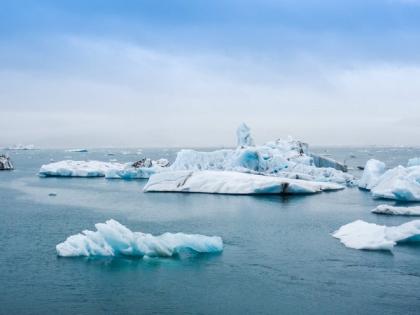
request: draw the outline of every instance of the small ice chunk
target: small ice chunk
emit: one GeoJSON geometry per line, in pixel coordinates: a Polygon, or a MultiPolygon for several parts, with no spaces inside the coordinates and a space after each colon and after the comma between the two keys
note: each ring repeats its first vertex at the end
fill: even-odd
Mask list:
{"type": "Polygon", "coordinates": [[[54,192],[52,192],[47,195],[49,196],[56,196],[58,195],[54,192]]]}
{"type": "Polygon", "coordinates": [[[80,148],[76,149],[67,149],[66,152],[70,152],[83,153],[88,152],[88,150],[83,148],[80,148]]]}
{"type": "Polygon", "coordinates": [[[407,166],[409,167],[414,166],[420,166],[420,157],[415,157],[417,158],[412,158],[408,160],[407,166]]]}
{"type": "Polygon", "coordinates": [[[372,212],[377,214],[396,215],[417,216],[420,216],[420,206],[406,207],[398,207],[384,204],[377,206],[374,210],[373,208],[372,212]]]}
{"type": "Polygon", "coordinates": [[[207,236],[196,234],[172,233],[167,233],[157,236],[140,232],[132,232],[129,228],[112,219],[102,223],[95,224],[97,231],[92,231],[86,230],[81,233],[69,237],[64,241],[56,246],[58,256],[68,257],[85,256],[121,256],[154,257],[171,257],[185,250],[191,250],[198,253],[217,253],[223,251],[223,241],[221,237],[217,236],[207,236]]]}
{"type": "Polygon", "coordinates": [[[420,220],[414,220],[406,223],[399,226],[391,227],[369,223],[361,220],[357,220],[339,228],[332,236],[339,239],[346,247],[357,249],[376,250],[391,250],[398,242],[409,241],[420,241],[420,220]]]}

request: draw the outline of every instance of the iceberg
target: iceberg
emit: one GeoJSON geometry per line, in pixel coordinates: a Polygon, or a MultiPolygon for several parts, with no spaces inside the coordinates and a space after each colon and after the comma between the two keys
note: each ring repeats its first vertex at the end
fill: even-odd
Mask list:
{"type": "Polygon", "coordinates": [[[35,146],[33,144],[25,145],[21,144],[18,144],[5,148],[7,150],[35,150],[35,146]]]}
{"type": "Polygon", "coordinates": [[[398,242],[409,241],[420,241],[420,220],[414,220],[399,226],[391,227],[369,223],[361,220],[357,220],[353,222],[343,226],[333,233],[333,237],[339,239],[346,247],[355,249],[376,250],[391,250],[398,242]]]}
{"type": "Polygon", "coordinates": [[[373,159],[369,159],[364,167],[364,171],[360,180],[359,181],[359,188],[370,190],[371,188],[375,186],[378,181],[380,177],[385,171],[385,169],[386,165],[382,162],[378,160],[373,159]]]}
{"type": "Polygon", "coordinates": [[[78,149],[68,149],[64,151],[69,152],[84,153],[89,151],[86,149],[80,148],[78,149]]]}
{"type": "Polygon", "coordinates": [[[208,152],[202,152],[189,149],[179,151],[175,160],[169,170],[174,171],[187,170],[196,171],[207,170],[230,171],[259,174],[271,176],[293,178],[312,181],[333,182],[353,186],[355,180],[354,176],[331,167],[316,167],[315,160],[312,156],[305,154],[307,150],[307,145],[289,138],[288,140],[279,140],[271,142],[261,146],[247,147],[239,147],[235,149],[225,149],[208,152]]]}
{"type": "Polygon", "coordinates": [[[47,177],[51,176],[66,177],[104,177],[107,171],[119,169],[121,170],[125,168],[125,164],[97,161],[84,161],[64,160],[57,162],[51,163],[44,165],[42,165],[39,171],[39,176],[47,177]]]}
{"type": "Polygon", "coordinates": [[[370,212],[372,212],[377,214],[396,215],[416,216],[420,216],[420,206],[406,207],[397,207],[389,205],[384,204],[378,206],[370,212]]]}
{"type": "Polygon", "coordinates": [[[336,183],[316,182],[278,177],[266,176],[246,173],[227,171],[169,171],[152,175],[144,188],[144,192],[188,192],[203,193],[228,194],[311,194],[323,191],[344,189],[344,187],[336,183]]]}
{"type": "MultiPolygon", "coordinates": [[[[380,198],[404,201],[420,201],[420,165],[416,165],[407,167],[399,166],[385,171],[385,164],[376,160],[369,160],[366,165],[363,175],[359,182],[359,187],[370,190],[374,198],[380,198]]],[[[410,162],[407,164],[415,164],[414,162],[410,162]]]]}
{"type": "Polygon", "coordinates": [[[221,237],[215,236],[207,236],[196,234],[172,233],[167,233],[157,236],[140,232],[134,232],[129,229],[115,220],[111,219],[103,223],[99,223],[95,224],[97,231],[92,231],[86,230],[81,233],[69,237],[64,241],[56,246],[58,256],[67,257],[90,256],[124,256],[147,257],[169,257],[174,256],[186,250],[190,250],[199,253],[218,253],[223,251],[223,241],[221,237]]]}
{"type": "Polygon", "coordinates": [[[9,157],[5,155],[1,154],[0,157],[0,170],[13,170],[14,168],[14,167],[9,157]]]}
{"type": "Polygon", "coordinates": [[[53,176],[60,177],[104,177],[108,179],[135,179],[148,178],[155,173],[163,170],[169,162],[165,159],[161,159],[157,161],[150,160],[150,164],[146,166],[141,167],[140,164],[120,163],[114,162],[92,161],[82,161],[66,160],[42,165],[38,174],[42,177],[49,177],[53,176]]]}
{"type": "Polygon", "coordinates": [[[402,166],[398,166],[387,171],[379,178],[377,183],[372,187],[371,192],[374,198],[380,198],[404,201],[420,201],[420,166],[415,166],[406,168],[402,166]]]}
{"type": "Polygon", "coordinates": [[[407,165],[408,167],[415,166],[420,166],[420,159],[418,156],[417,158],[413,158],[409,159],[407,165]]]}

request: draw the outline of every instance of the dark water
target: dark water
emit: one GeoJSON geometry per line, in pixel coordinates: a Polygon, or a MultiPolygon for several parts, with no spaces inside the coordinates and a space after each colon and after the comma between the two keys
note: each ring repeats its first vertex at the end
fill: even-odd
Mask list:
{"type": "MultiPolygon", "coordinates": [[[[231,196],[198,194],[142,193],[145,180],[129,181],[74,178],[37,178],[36,173],[40,165],[69,156],[73,159],[85,158],[107,160],[114,158],[123,161],[135,160],[138,156],[117,154],[122,150],[98,150],[87,153],[69,153],[43,150],[10,152],[17,169],[12,172],[0,172],[0,314],[95,314],[99,313],[132,314],[220,314],[420,314],[420,245],[397,245],[392,253],[362,251],[347,249],[329,234],[339,227],[356,219],[383,224],[394,225],[406,222],[409,218],[373,215],[369,210],[384,201],[373,200],[368,193],[353,189],[304,197],[256,196],[231,196]],[[159,234],[167,231],[219,235],[224,238],[225,248],[221,255],[207,255],[177,259],[151,259],[107,258],[97,259],[75,258],[57,258],[54,246],[70,235],[77,233],[109,218],[114,218],[133,230],[159,234]],[[105,156],[108,151],[118,152],[115,156],[105,156]],[[57,193],[57,197],[48,197],[51,192],[57,193]]],[[[317,152],[329,153],[341,160],[346,159],[351,166],[363,165],[369,157],[380,158],[393,166],[399,163],[405,164],[408,158],[420,155],[420,149],[394,148],[315,148],[317,152]],[[348,158],[353,153],[357,158],[348,158]]],[[[143,150],[150,157],[174,157],[175,150],[143,150]]]]}

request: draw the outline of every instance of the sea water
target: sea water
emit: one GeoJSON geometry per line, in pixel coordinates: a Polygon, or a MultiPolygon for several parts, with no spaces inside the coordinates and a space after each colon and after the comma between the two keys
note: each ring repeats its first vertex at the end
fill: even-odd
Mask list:
{"type": "MultiPolygon", "coordinates": [[[[358,219],[380,224],[396,225],[409,221],[407,217],[375,215],[369,211],[385,201],[372,199],[369,193],[356,188],[307,196],[242,196],[141,192],[147,180],[107,180],[103,178],[41,178],[36,175],[40,166],[53,160],[72,159],[117,160],[121,162],[134,161],[140,158],[133,149],[93,149],[86,153],[71,153],[60,150],[7,151],[15,164],[15,171],[0,171],[0,314],[148,314],[371,314],[420,313],[420,245],[397,245],[392,252],[382,251],[374,252],[348,249],[330,235],[342,225],[358,219]],[[118,220],[132,230],[150,233],[179,232],[221,236],[224,241],[224,252],[216,255],[185,255],[175,258],[140,259],[123,257],[105,258],[58,258],[54,247],[69,236],[87,229],[94,230],[94,224],[111,218],[118,220]]],[[[409,158],[420,156],[419,148],[319,148],[313,150],[347,162],[355,176],[361,176],[356,166],[362,166],[370,157],[382,160],[390,167],[406,163],[409,158]]],[[[175,159],[176,149],[143,149],[146,157],[175,159]]]]}

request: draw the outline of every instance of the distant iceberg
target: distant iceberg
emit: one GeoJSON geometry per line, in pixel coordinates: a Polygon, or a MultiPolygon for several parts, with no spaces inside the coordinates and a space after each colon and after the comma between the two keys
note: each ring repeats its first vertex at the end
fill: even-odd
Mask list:
{"type": "Polygon", "coordinates": [[[81,233],[69,237],[64,241],[56,246],[58,256],[68,257],[87,256],[110,256],[163,257],[170,257],[176,255],[185,250],[190,250],[199,253],[217,253],[223,251],[223,241],[221,237],[215,236],[207,236],[195,234],[173,233],[167,233],[157,236],[140,232],[133,232],[123,225],[112,219],[102,223],[95,224],[97,231],[92,231],[86,230],[81,233]]]}
{"type": "Polygon", "coordinates": [[[403,167],[401,165],[385,171],[385,164],[376,160],[369,160],[366,165],[364,172],[360,181],[359,182],[359,187],[370,190],[374,198],[380,198],[404,201],[420,201],[420,166],[403,167]]]}
{"type": "Polygon", "coordinates": [[[395,215],[416,216],[420,216],[420,206],[406,207],[400,207],[392,206],[384,204],[385,205],[380,205],[371,211],[376,214],[395,215]]]}
{"type": "Polygon", "coordinates": [[[78,148],[80,149],[68,149],[64,151],[69,152],[83,153],[88,152],[88,150],[83,148],[78,148]]]}
{"type": "Polygon", "coordinates": [[[4,148],[7,150],[34,150],[36,149],[34,145],[33,144],[25,145],[21,144],[17,144],[9,147],[4,148]]]}
{"type": "Polygon", "coordinates": [[[333,233],[333,237],[338,238],[347,247],[356,249],[377,250],[391,250],[398,242],[409,241],[420,241],[420,220],[414,220],[399,226],[391,227],[368,223],[362,220],[358,220],[340,227],[340,229],[333,233]]]}
{"type": "Polygon", "coordinates": [[[175,171],[173,172],[166,172],[158,173],[150,177],[149,181],[144,188],[144,192],[189,192],[204,193],[227,194],[310,194],[330,190],[337,190],[345,188],[337,183],[317,182],[259,175],[245,173],[226,171],[175,171]]]}

